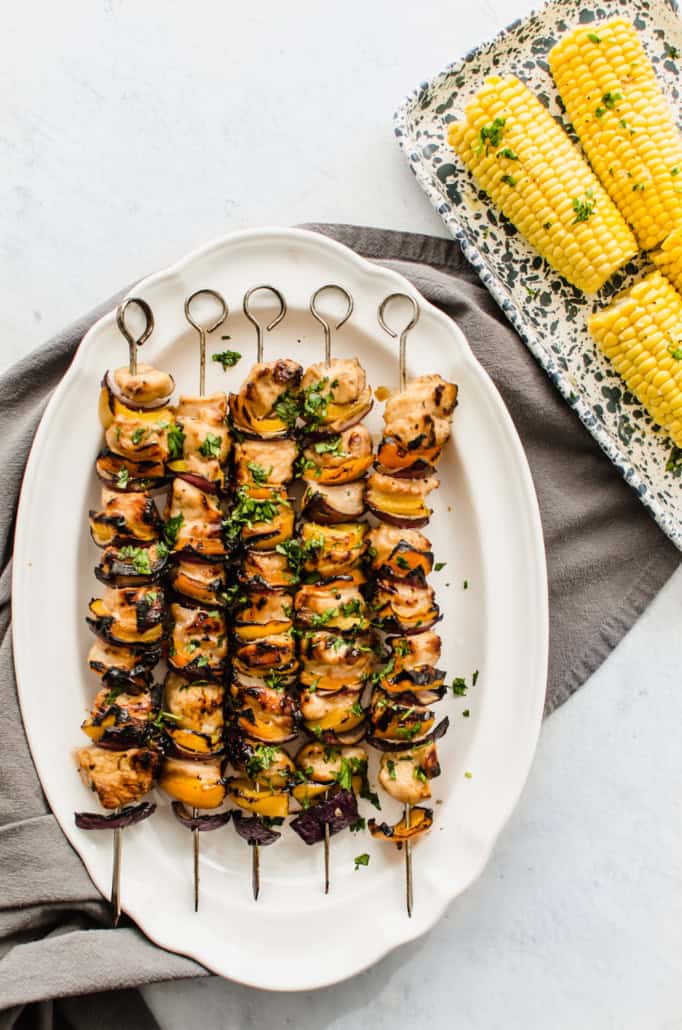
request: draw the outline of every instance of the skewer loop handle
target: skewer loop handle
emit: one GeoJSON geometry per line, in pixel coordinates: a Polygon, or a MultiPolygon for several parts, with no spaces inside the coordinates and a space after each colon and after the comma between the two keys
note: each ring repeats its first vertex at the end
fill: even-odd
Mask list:
{"type": "Polygon", "coordinates": [[[263,332],[272,330],[281,322],[287,312],[287,305],[284,297],[278,289],[268,284],[263,284],[250,288],[245,294],[243,300],[243,311],[248,320],[256,327],[257,333],[257,361],[262,363],[263,357],[263,332]],[[280,311],[271,322],[263,326],[252,313],[250,307],[251,298],[257,292],[264,290],[268,291],[275,295],[280,305],[280,311]]]}
{"type": "Polygon", "coordinates": [[[222,295],[215,290],[208,288],[203,288],[195,292],[186,298],[184,306],[185,317],[189,323],[199,333],[200,351],[200,363],[199,392],[202,397],[205,393],[206,349],[206,335],[212,332],[224,323],[229,313],[227,304],[222,295]],[[219,316],[209,324],[203,325],[194,318],[191,313],[191,304],[199,297],[209,297],[218,303],[219,309],[219,316]]]}
{"type": "Polygon", "coordinates": [[[148,303],[141,298],[129,297],[122,302],[117,309],[116,316],[117,326],[129,345],[129,370],[132,375],[137,374],[137,353],[136,348],[142,345],[149,337],[153,331],[155,323],[152,311],[148,303]],[[128,328],[125,321],[125,313],[130,305],[138,307],[143,313],[145,320],[145,327],[141,335],[135,338],[128,328]]]}
{"type": "Polygon", "coordinates": [[[400,391],[404,390],[406,386],[406,342],[408,334],[416,325],[420,316],[420,309],[418,303],[411,295],[397,292],[386,297],[378,308],[378,320],[382,328],[393,338],[400,336],[399,366],[400,384],[400,391]],[[405,300],[411,305],[413,313],[412,317],[402,330],[398,331],[393,330],[385,321],[385,311],[388,304],[395,299],[405,300]]]}
{"type": "Polygon", "coordinates": [[[347,305],[346,312],[337,323],[334,328],[338,330],[342,327],[352,314],[354,305],[353,299],[347,290],[343,287],[337,284],[329,283],[318,288],[311,297],[309,308],[314,318],[323,326],[325,346],[325,363],[328,368],[331,362],[331,325],[317,309],[317,300],[321,293],[328,290],[334,290],[340,293],[346,301],[347,305]]]}

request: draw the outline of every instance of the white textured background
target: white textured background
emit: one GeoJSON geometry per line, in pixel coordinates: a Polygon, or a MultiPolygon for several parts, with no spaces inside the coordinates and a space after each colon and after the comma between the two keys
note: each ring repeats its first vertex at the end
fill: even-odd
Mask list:
{"type": "MultiPolygon", "coordinates": [[[[444,235],[441,224],[414,182],[392,138],[391,113],[403,95],[455,57],[531,8],[528,0],[344,0],[241,3],[219,0],[64,0],[60,3],[5,0],[0,34],[1,292],[3,368],[115,289],[167,264],[208,238],[245,226],[316,221],[349,221],[444,235]]],[[[352,982],[304,996],[268,995],[217,980],[150,987],[145,995],[165,1029],[278,1027],[392,1030],[423,1026],[469,1030],[682,1029],[682,574],[680,570],[611,658],[578,694],[546,723],[527,790],[484,875],[427,938],[398,952],[352,982]]]]}

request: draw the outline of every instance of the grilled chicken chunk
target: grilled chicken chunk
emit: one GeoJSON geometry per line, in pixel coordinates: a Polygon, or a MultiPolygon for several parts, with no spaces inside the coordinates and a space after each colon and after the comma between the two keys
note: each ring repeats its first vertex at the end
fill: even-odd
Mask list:
{"type": "Polygon", "coordinates": [[[166,678],[164,689],[164,709],[175,717],[174,726],[212,737],[221,735],[224,722],[223,711],[224,690],[222,686],[204,681],[190,681],[170,670],[166,678]]]}
{"type": "MultiPolygon", "coordinates": [[[[315,472],[321,469],[335,469],[348,463],[349,459],[355,460],[368,459],[364,467],[368,467],[371,463],[373,447],[370,433],[362,423],[358,423],[331,438],[311,443],[303,452],[305,464],[312,463],[315,467],[312,471],[310,478],[316,478],[315,472]]],[[[309,470],[305,468],[304,475],[309,470]]]]}
{"type": "Polygon", "coordinates": [[[224,480],[224,474],[222,468],[228,457],[231,445],[231,438],[225,422],[227,411],[227,397],[223,392],[205,396],[181,396],[176,415],[176,420],[183,433],[182,458],[171,466],[174,470],[199,476],[222,487],[224,480]]]}
{"type": "Polygon", "coordinates": [[[187,550],[206,557],[219,557],[226,553],[222,537],[223,512],[217,499],[182,479],[176,478],[173,482],[170,504],[165,518],[178,523],[173,551],[187,550]]]}
{"type": "Polygon", "coordinates": [[[409,548],[422,553],[427,553],[431,551],[431,544],[426,536],[416,529],[396,527],[385,523],[379,523],[376,527],[372,528],[368,535],[368,546],[373,549],[372,560],[373,567],[380,568],[386,564],[397,547],[403,544],[407,544],[409,548]]]}
{"type": "Polygon", "coordinates": [[[334,357],[328,367],[324,361],[311,365],[306,371],[300,384],[304,390],[321,383],[324,387],[324,394],[331,394],[331,400],[334,404],[343,405],[350,404],[357,400],[366,388],[366,377],[365,372],[357,358],[343,359],[334,357]]]}
{"type": "Polygon", "coordinates": [[[141,412],[120,408],[114,415],[112,422],[105,431],[105,441],[110,451],[129,460],[137,462],[165,462],[169,455],[168,431],[170,413],[168,409],[157,412],[141,412]]]}
{"type": "Polygon", "coordinates": [[[368,625],[366,614],[366,603],[356,584],[351,582],[347,584],[337,580],[333,587],[325,584],[305,584],[296,592],[294,604],[298,625],[314,628],[324,627],[344,632],[355,629],[360,630],[368,625]]]}
{"type": "Polygon", "coordinates": [[[306,551],[306,556],[303,567],[306,572],[315,573],[321,577],[327,577],[343,575],[359,564],[366,550],[366,538],[367,526],[363,523],[346,523],[326,525],[306,521],[301,528],[301,541],[306,551]]]}
{"type": "Polygon", "coordinates": [[[153,786],[161,764],[160,754],[147,748],[132,748],[125,750],[112,750],[94,746],[88,746],[78,750],[75,757],[79,771],[85,785],[95,793],[104,808],[112,809],[140,800],[153,786]]]}
{"type": "Polygon", "coordinates": [[[252,440],[246,439],[235,445],[235,476],[238,487],[249,483],[259,485],[273,485],[278,486],[288,483],[294,476],[294,465],[298,452],[297,443],[289,439],[277,440],[252,440]]]}
{"type": "Polygon", "coordinates": [[[175,603],[170,605],[170,613],[173,624],[168,657],[169,665],[188,674],[204,676],[219,675],[223,672],[227,655],[227,639],[225,618],[220,610],[209,611],[199,608],[186,607],[175,603]]]}
{"type": "Polygon", "coordinates": [[[366,770],[368,758],[364,748],[355,746],[349,746],[338,748],[332,748],[319,742],[315,741],[303,745],[296,755],[296,766],[305,772],[309,779],[321,783],[333,783],[338,782],[345,769],[349,767],[351,773],[366,770]]]}
{"type": "Polygon", "coordinates": [[[401,803],[414,805],[431,796],[429,780],[440,774],[436,745],[432,740],[425,744],[407,751],[382,753],[378,779],[380,784],[387,793],[401,803]]]}
{"type": "Polygon", "coordinates": [[[245,552],[239,572],[239,580],[246,586],[256,587],[261,586],[268,586],[274,588],[290,586],[295,578],[292,574],[286,555],[281,554],[274,550],[258,550],[250,549],[245,552]]]}
{"type": "Polygon", "coordinates": [[[149,543],[159,538],[161,523],[160,515],[152,498],[143,492],[125,493],[103,487],[101,493],[101,508],[99,512],[90,509],[89,520],[91,534],[94,541],[100,547],[129,542],[149,543]]]}
{"type": "Polygon", "coordinates": [[[136,373],[131,373],[128,366],[122,366],[113,372],[113,380],[124,397],[134,404],[147,405],[170,397],[174,389],[174,380],[169,374],[144,363],[138,363],[136,373]]]}
{"type": "Polygon", "coordinates": [[[445,381],[438,375],[425,375],[412,380],[402,392],[396,393],[387,401],[384,413],[384,438],[391,437],[404,447],[419,445],[417,450],[429,447],[441,448],[449,437],[451,417],[457,400],[457,387],[445,381]]]}
{"type": "Polygon", "coordinates": [[[158,587],[151,589],[144,587],[106,587],[101,598],[91,600],[89,607],[92,617],[86,620],[91,629],[105,641],[116,646],[130,645],[140,647],[157,643],[163,638],[163,594],[158,587]]]}
{"type": "Polygon", "coordinates": [[[170,584],[175,592],[196,601],[212,606],[224,604],[222,596],[226,583],[226,570],[223,562],[204,562],[179,560],[172,565],[168,574],[170,584]]]}
{"type": "Polygon", "coordinates": [[[280,359],[272,362],[254,364],[240,391],[240,395],[244,397],[249,411],[255,418],[262,419],[271,413],[276,403],[287,390],[294,390],[298,388],[301,379],[302,369],[300,365],[291,359],[280,359]]]}

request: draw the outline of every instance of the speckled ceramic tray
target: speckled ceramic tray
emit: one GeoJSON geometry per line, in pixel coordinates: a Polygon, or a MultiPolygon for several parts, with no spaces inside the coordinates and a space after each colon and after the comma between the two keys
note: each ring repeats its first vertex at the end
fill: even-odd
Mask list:
{"type": "Polygon", "coordinates": [[[607,303],[610,297],[652,269],[644,254],[630,263],[596,295],[586,296],[556,274],[481,191],[447,143],[447,124],[460,117],[467,102],[488,74],[513,74],[521,78],[568,129],[547,64],[547,53],[560,36],[579,23],[586,24],[617,15],[628,17],[638,29],[672,109],[679,110],[682,66],[682,26],[674,4],[665,0],[612,0],[595,5],[579,0],[553,0],[538,12],[515,24],[423,85],[400,106],[395,116],[395,132],[418,181],[484,283],[560,391],[672,541],[682,550],[682,455],[652,421],[589,336],[587,321],[592,312],[607,303]]]}

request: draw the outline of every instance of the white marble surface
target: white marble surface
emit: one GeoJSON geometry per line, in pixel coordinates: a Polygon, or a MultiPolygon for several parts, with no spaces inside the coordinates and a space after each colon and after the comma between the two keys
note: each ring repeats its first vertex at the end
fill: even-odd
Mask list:
{"type": "MultiPolygon", "coordinates": [[[[2,368],[119,286],[169,262],[197,243],[231,229],[253,225],[322,220],[355,222],[443,234],[442,226],[415,184],[392,138],[391,113],[402,95],[453,58],[530,8],[529,0],[421,0],[410,5],[389,0],[351,0],[233,3],[222,0],[63,0],[61,4],[8,2],[3,8],[0,132],[3,177],[0,209],[2,368]]],[[[678,571],[628,637],[580,693],[546,723],[527,790],[483,877],[425,940],[401,950],[352,982],[304,996],[268,995],[217,980],[151,987],[145,995],[166,1030],[201,1024],[208,1028],[277,1027],[395,1030],[425,1025],[480,1030],[625,1028],[655,1030],[682,1027],[682,907],[681,874],[682,690],[682,572],[678,571]]]]}

